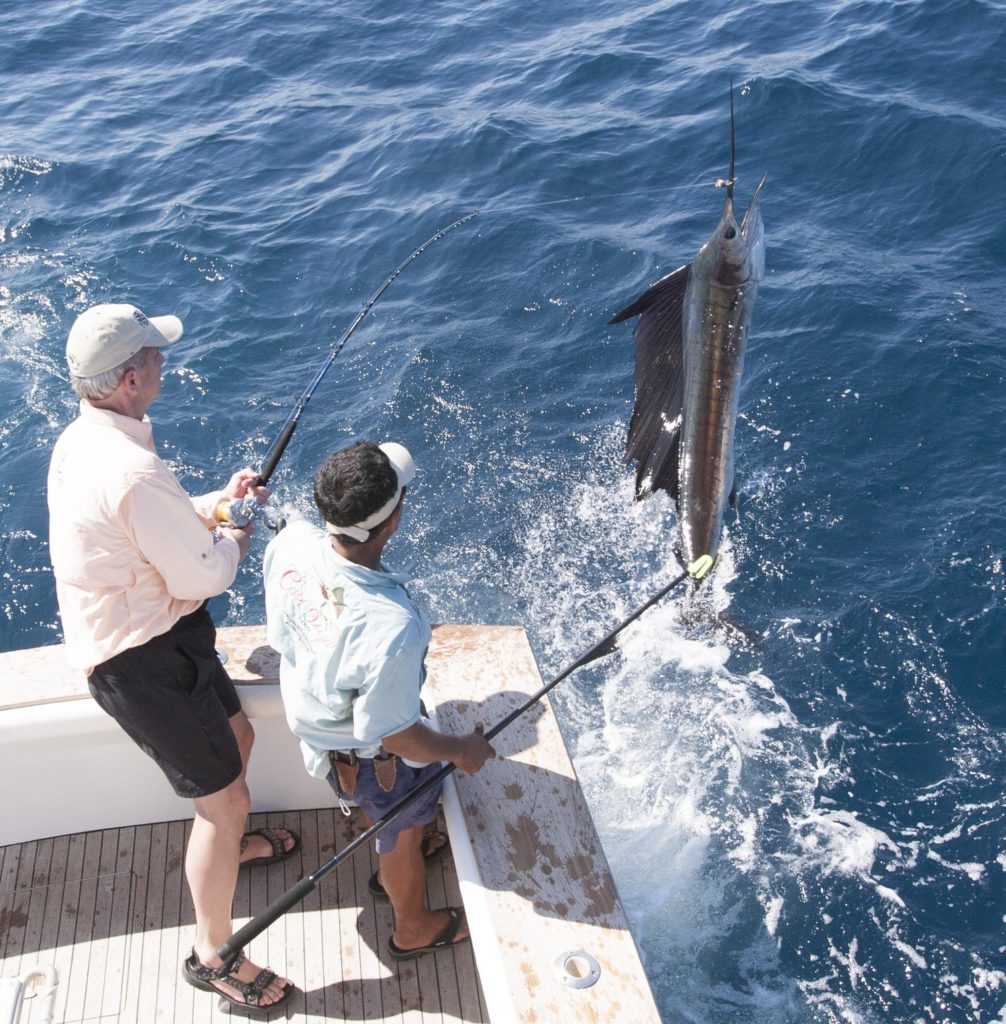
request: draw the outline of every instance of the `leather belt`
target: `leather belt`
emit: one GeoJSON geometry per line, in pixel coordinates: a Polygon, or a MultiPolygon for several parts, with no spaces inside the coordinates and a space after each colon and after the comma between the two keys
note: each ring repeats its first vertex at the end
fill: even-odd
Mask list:
{"type": "Polygon", "coordinates": [[[330,759],[352,766],[356,765],[359,761],[366,761],[373,760],[380,761],[393,759],[396,755],[387,752],[382,749],[374,758],[367,758],[359,757],[355,750],[347,751],[330,751],[329,754],[330,759]]]}

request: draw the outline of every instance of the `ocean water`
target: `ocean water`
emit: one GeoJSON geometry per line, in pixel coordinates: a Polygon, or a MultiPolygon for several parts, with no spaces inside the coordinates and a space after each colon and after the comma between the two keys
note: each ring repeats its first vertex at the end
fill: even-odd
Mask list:
{"type": "MultiPolygon", "coordinates": [[[[622,452],[632,401],[632,328],[606,321],[653,280],[691,258],[717,221],[727,169],[727,92],[736,83],[738,201],[743,207],[764,172],[767,267],[748,350],[737,443],[739,505],[706,600],[754,639],[696,621],[676,593],[626,631],[619,652],[561,683],[554,699],[666,1022],[1006,1022],[1004,601],[1006,166],[1006,5],[1000,0],[764,0],[748,4],[667,0],[576,3],[285,1],[38,0],[5,6],[0,58],[0,649],[57,642],[60,635],[48,557],[44,482],[50,447],[75,410],[62,355],[72,317],[94,302],[131,300],[149,313],[176,312],[187,325],[152,413],[160,449],[190,490],[209,489],[239,465],[259,464],[292,405],[364,302],[415,246],[468,211],[481,215],[434,244],[398,278],[353,336],[315,396],[273,481],[278,508],[311,515],[310,475],[328,452],[359,435],[407,443],[422,470],[389,561],[410,567],[435,620],[522,623],[549,678],[673,576],[674,510],[663,496],[636,504],[622,452]]],[[[221,624],[261,621],[261,534],[233,589],[212,605],[221,624]]]]}

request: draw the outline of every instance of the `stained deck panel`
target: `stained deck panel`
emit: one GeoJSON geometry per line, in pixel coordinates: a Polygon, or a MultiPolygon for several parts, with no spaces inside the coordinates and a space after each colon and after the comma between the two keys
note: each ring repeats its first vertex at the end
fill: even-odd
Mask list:
{"type": "MultiPolygon", "coordinates": [[[[660,1018],[596,831],[547,696],[535,703],[492,741],[498,756],[473,775],[455,774],[463,828],[470,844],[474,884],[465,891],[469,922],[490,1005],[501,1023],[630,1021],[634,1024],[658,1024],[660,1018]],[[590,976],[596,980],[582,988],[574,983],[590,976]]],[[[440,626],[427,662],[429,673],[424,695],[445,732],[467,732],[479,724],[488,729],[519,707],[541,688],[541,679],[524,630],[519,627],[440,626]]],[[[461,839],[451,832],[457,854],[461,839]]]]}

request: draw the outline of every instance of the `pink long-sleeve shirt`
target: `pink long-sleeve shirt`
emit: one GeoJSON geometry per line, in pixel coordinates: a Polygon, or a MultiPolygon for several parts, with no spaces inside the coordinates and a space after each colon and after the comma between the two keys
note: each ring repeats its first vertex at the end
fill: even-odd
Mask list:
{"type": "Polygon", "coordinates": [[[87,673],[103,661],[169,630],[179,618],[197,609],[205,599],[225,591],[235,579],[240,555],[237,541],[227,536],[215,537],[212,510],[220,493],[189,498],[168,466],[157,456],[149,418],[139,420],[81,402],[79,417],[66,428],[54,446],[49,472],[50,552],[69,663],[87,673]]]}

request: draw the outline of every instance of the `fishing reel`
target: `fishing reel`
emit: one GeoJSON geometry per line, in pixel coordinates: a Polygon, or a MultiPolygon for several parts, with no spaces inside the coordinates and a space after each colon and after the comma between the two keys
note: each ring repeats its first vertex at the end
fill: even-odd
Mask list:
{"type": "Polygon", "coordinates": [[[214,519],[222,526],[241,529],[247,526],[252,520],[260,508],[260,503],[253,497],[248,496],[238,499],[222,499],[216,506],[214,510],[214,519]]]}
{"type": "Polygon", "coordinates": [[[224,528],[242,529],[248,526],[255,517],[261,514],[266,526],[276,534],[286,525],[285,517],[280,516],[274,519],[266,515],[264,511],[264,506],[251,496],[247,496],[243,498],[224,499],[219,502],[214,510],[214,520],[224,528]]]}

